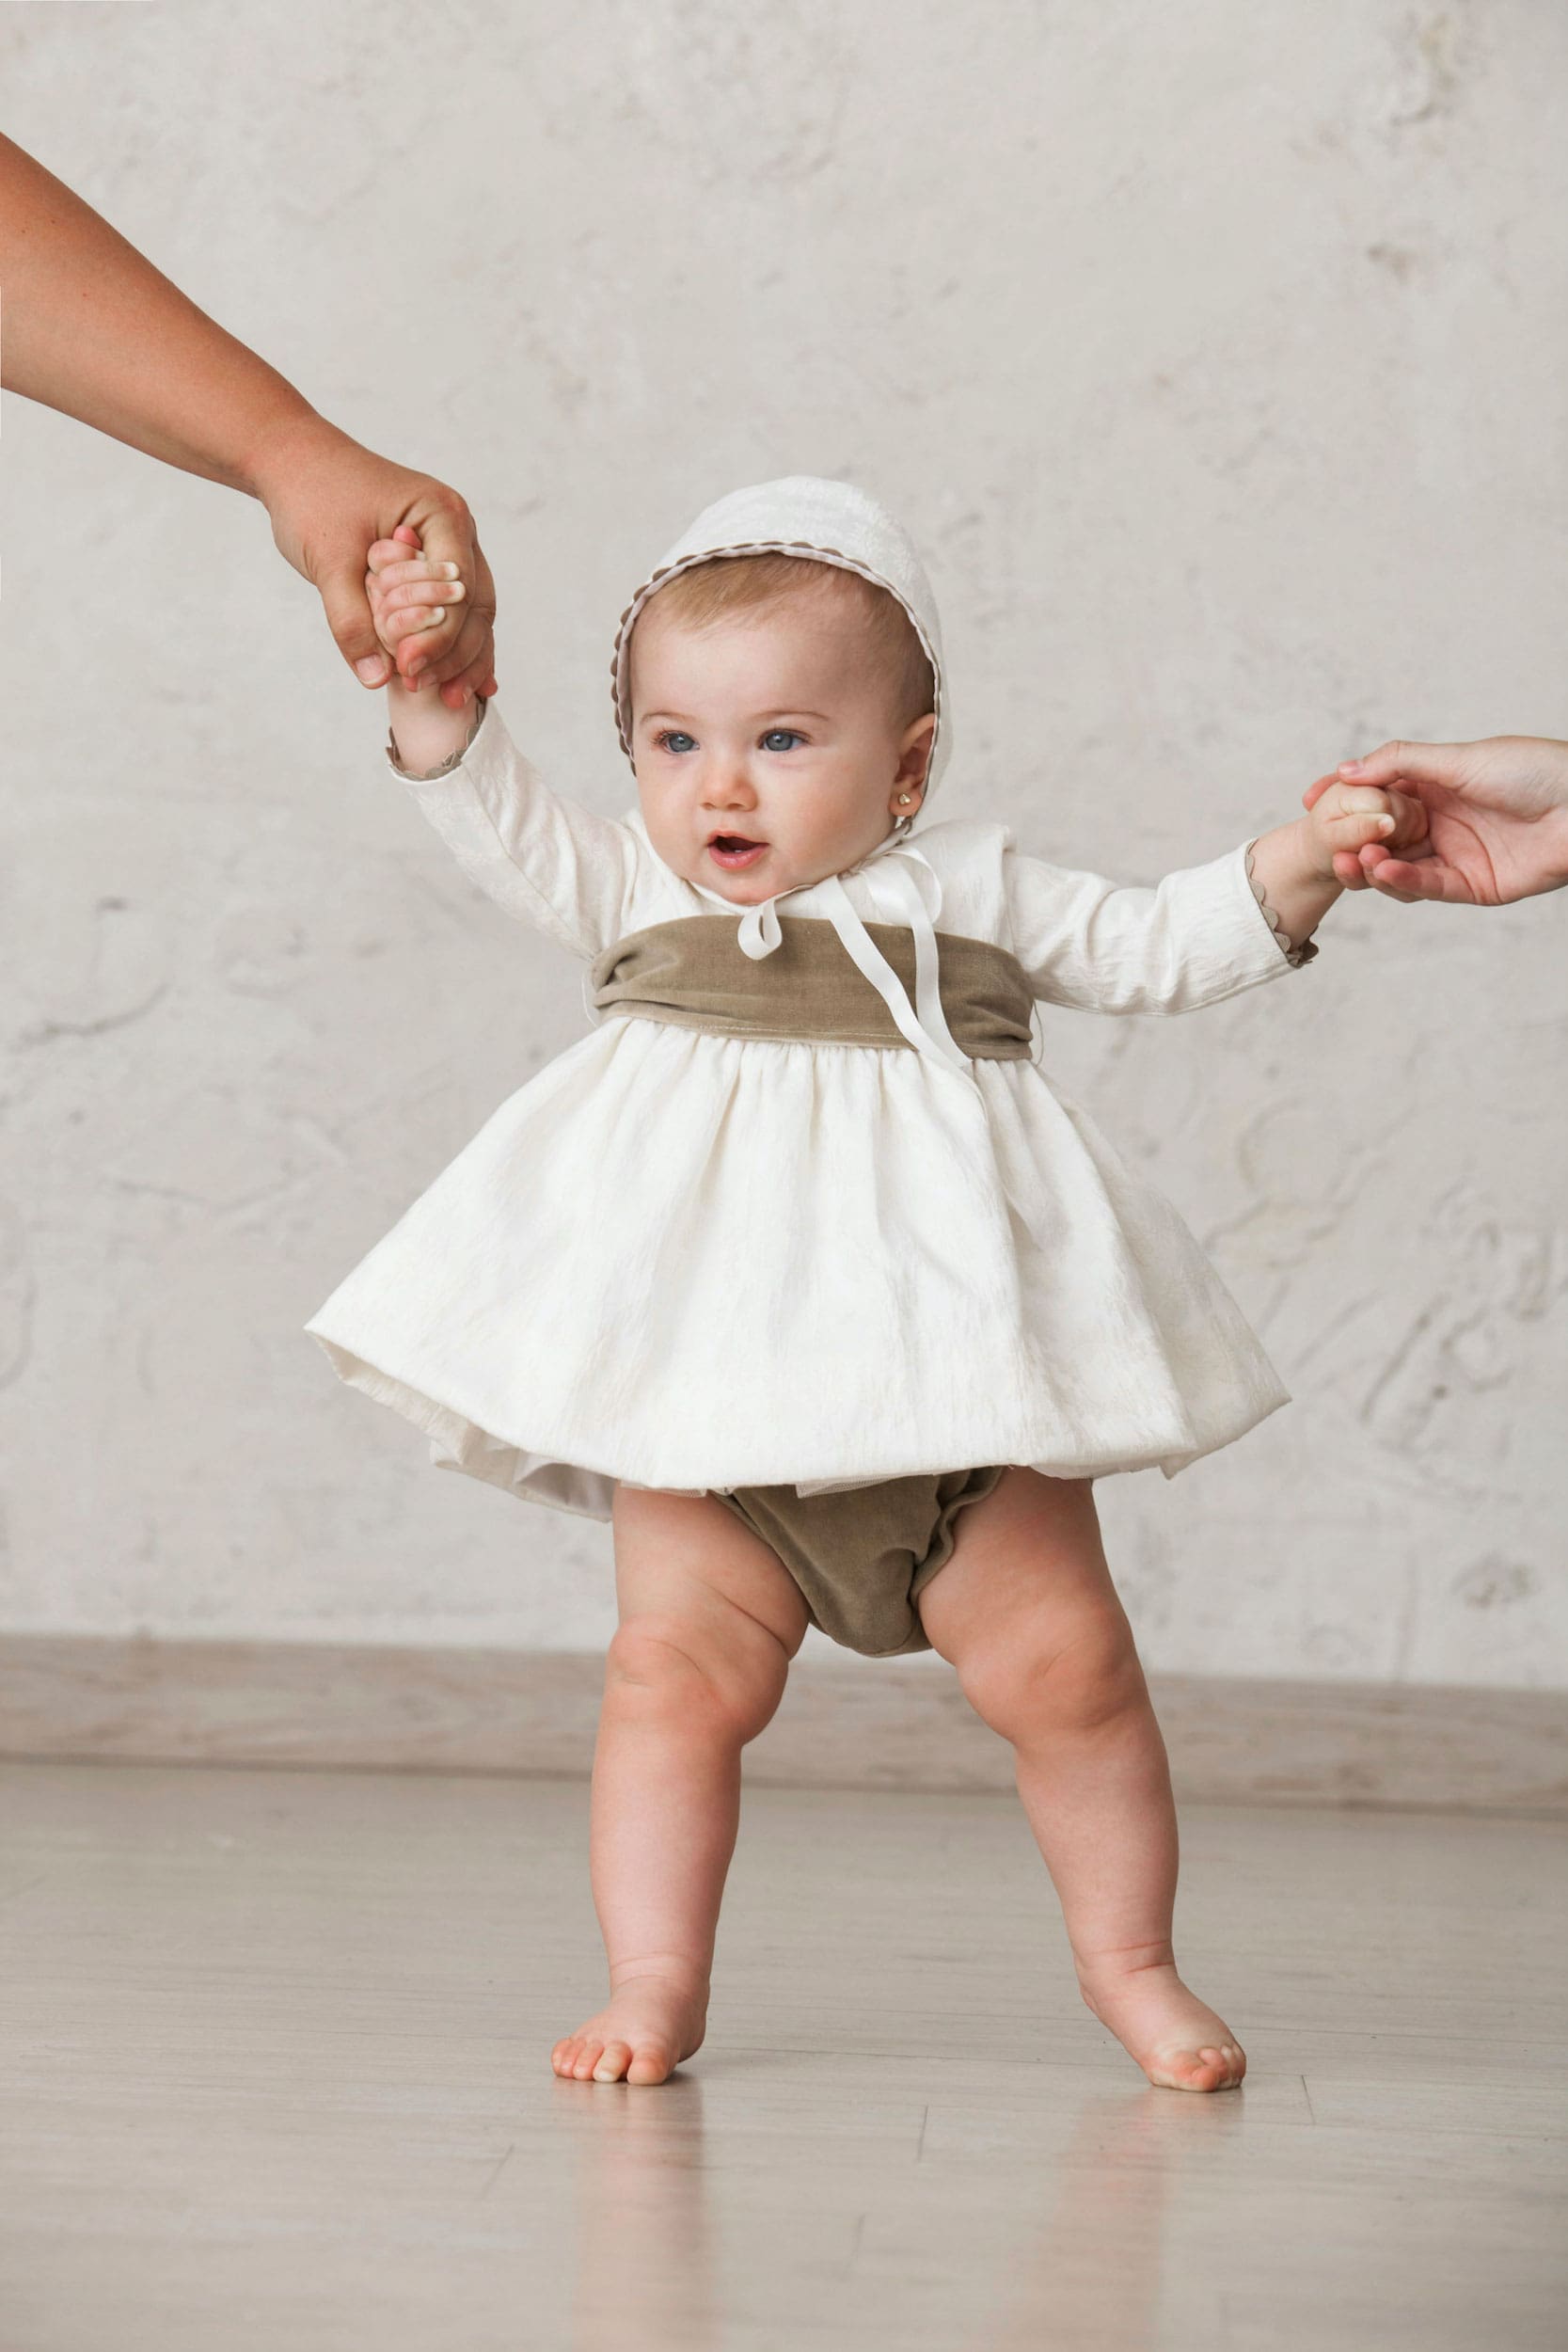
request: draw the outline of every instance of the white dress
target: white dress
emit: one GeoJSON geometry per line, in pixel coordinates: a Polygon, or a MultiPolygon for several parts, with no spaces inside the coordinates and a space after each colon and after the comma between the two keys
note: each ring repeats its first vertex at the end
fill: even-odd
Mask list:
{"type": "MultiPolygon", "coordinates": [[[[975,1059],[957,1073],[933,1051],[720,1035],[640,1016],[609,1015],[510,1097],[305,1325],[343,1379],[421,1427],[435,1461],[559,1509],[609,1519],[615,1481],[689,1492],[788,1482],[805,1492],[1002,1461],[1073,1477],[1158,1466],[1168,1476],[1244,1434],[1290,1395],[1183,1219],[1030,1060],[975,1059]]],[[[1244,844],[1150,887],[1121,885],[1019,853],[1005,824],[962,819],[927,824],[909,837],[938,927],[1010,948],[1039,1000],[1107,1012],[1180,1012],[1215,1002],[1295,969],[1249,881],[1244,844]]],[[[493,705],[459,764],[406,787],[471,880],[586,963],[631,931],[729,903],[678,877],[655,852],[639,814],[612,821],[552,792],[516,749],[493,705]]],[[[887,857],[789,897],[790,914],[888,920],[887,857]]]]}

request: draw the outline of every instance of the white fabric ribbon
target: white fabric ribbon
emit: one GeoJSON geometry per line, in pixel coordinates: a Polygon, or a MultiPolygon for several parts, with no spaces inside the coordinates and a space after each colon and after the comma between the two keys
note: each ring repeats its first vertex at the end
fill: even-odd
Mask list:
{"type": "MultiPolygon", "coordinates": [[[[951,1035],[941,1000],[935,919],[942,910],[942,881],[922,849],[894,833],[847,872],[866,872],[876,919],[910,927],[915,939],[916,977],[913,1003],[897,975],[872,940],[838,874],[781,893],[744,911],[736,937],[743,953],[755,961],[773,952],[783,942],[777,909],[780,900],[815,886],[824,892],[829,918],[847,952],[877,990],[907,1042],[978,1088],[971,1063],[951,1035]]],[[[735,902],[700,884],[691,884],[702,896],[733,913],[735,902]]]]}
{"type": "MultiPolygon", "coordinates": [[[[877,919],[908,925],[915,939],[916,981],[913,1006],[897,975],[870,938],[838,875],[820,882],[833,928],[849,955],[883,998],[903,1037],[931,1060],[959,1075],[977,1100],[983,1136],[1003,1196],[1025,1235],[1033,1232],[1032,1206],[1008,1182],[991,1135],[989,1109],[971,1057],[965,1057],[951,1034],[941,1001],[935,921],[943,902],[940,878],[923,850],[895,833],[847,873],[876,868],[866,876],[877,919]]],[[[751,959],[761,960],[782,944],[776,902],[794,894],[784,892],[746,911],[738,929],[738,945],[751,959]]],[[[733,902],[699,884],[693,884],[704,896],[733,911],[733,902]]]]}
{"type": "MultiPolygon", "coordinates": [[[[782,892],[742,911],[736,942],[751,960],[760,961],[779,948],[783,936],[777,910],[779,902],[811,887],[823,890],[830,920],[847,953],[881,996],[904,1039],[930,1060],[962,1078],[977,1099],[1000,1188],[1026,1234],[1033,1230],[1030,1207],[1010,1186],[993,1146],[984,1094],[972,1064],[952,1037],[941,1001],[935,921],[943,901],[940,877],[921,848],[894,832],[847,873],[877,869],[866,878],[877,919],[909,926],[915,939],[916,978],[913,1004],[897,975],[874,944],[838,875],[782,892]]],[[[730,914],[736,902],[704,885],[690,882],[688,885],[730,914]]]]}

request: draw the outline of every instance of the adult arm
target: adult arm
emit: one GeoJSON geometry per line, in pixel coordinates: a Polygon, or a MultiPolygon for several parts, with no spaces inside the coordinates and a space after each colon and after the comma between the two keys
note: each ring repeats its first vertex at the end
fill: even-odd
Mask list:
{"type": "Polygon", "coordinates": [[[433,557],[455,562],[469,592],[461,611],[399,650],[400,667],[420,666],[454,706],[474,691],[492,691],[494,588],[467,504],[449,485],[380,457],[331,425],[275,370],[198,309],[104,219],[15,143],[0,134],[0,287],[5,300],[0,383],[171,465],[257,498],[266,506],[279,552],[319,591],[339,650],[367,686],[384,683],[392,665],[375,638],[364,588],[365,550],[406,521],[433,557]]]}

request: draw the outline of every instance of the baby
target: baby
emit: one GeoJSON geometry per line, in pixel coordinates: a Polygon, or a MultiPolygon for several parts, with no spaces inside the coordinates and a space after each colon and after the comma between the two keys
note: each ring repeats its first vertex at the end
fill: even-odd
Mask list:
{"type": "MultiPolygon", "coordinates": [[[[483,702],[459,712],[399,677],[388,687],[392,766],[475,882],[586,962],[594,1026],[511,1098],[307,1325],[341,1375],[423,1427],[435,1459],[532,1501],[613,1521],[618,1628],[610,1646],[593,1781],[590,1873],[609,1963],[609,2001],[552,2049],[560,2076],[655,2085],[702,2044],[721,1897],[738,1826],[741,1748],[770,1721],[808,1624],[867,1656],[936,1648],[984,1721],[1012,1744],[1021,1797],[1061,1901],[1083,1996],[1155,2084],[1205,2092],[1239,2084],[1246,2063],[1236,2035],[1179,1976],[1172,1941],[1178,1834],[1164,1744],[1099,1534],[1093,1479],[1158,1463],[1168,1477],[1289,1401],[1273,1366],[1181,1219],[1033,1059],[1034,1005],[1153,1014],[1193,1009],[1297,970],[1318,953],[1309,936],[1339,893],[1335,853],[1423,839],[1421,805],[1391,790],[1336,781],[1304,815],[1149,889],[1044,863],[983,818],[921,824],[952,740],[936,610],[916,553],[891,516],[849,485],[797,477],[736,493],[707,511],[640,586],[621,620],[611,690],[639,805],[617,822],[549,790],[483,702]]],[[[465,584],[403,535],[370,549],[368,583],[382,640],[404,662],[465,584]]]]}

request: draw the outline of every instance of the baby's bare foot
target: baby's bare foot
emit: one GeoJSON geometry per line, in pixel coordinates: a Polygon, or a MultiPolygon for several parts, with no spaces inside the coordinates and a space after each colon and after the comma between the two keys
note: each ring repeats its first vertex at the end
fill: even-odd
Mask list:
{"type": "Polygon", "coordinates": [[[625,2078],[629,2084],[649,2085],[662,2083],[679,2061],[696,2052],[704,2039],[708,1989],[705,1981],[652,1973],[622,1979],[605,2008],[574,2033],[556,2042],[550,2056],[553,2072],[563,2078],[610,2082],[625,2078]]]}
{"type": "Polygon", "coordinates": [[[1154,2085],[1185,2090],[1213,2091],[1240,2085],[1245,2071],[1246,2056],[1223,2021],[1182,1984],[1172,1962],[1162,1962],[1118,1972],[1103,1965],[1092,1972],[1080,1969],[1080,1984],[1088,2006],[1123,2044],[1154,2085]]]}

